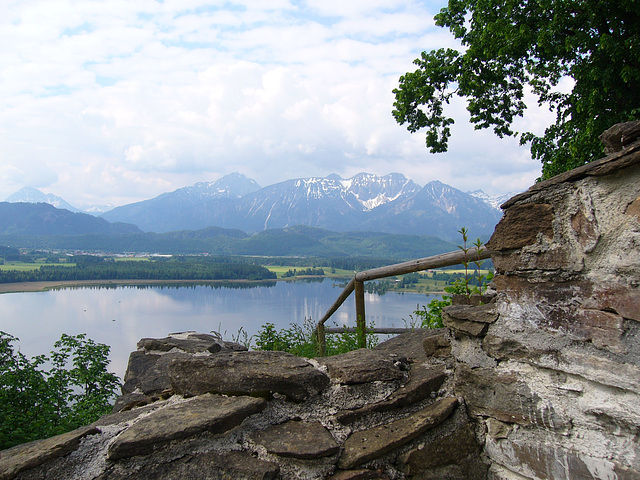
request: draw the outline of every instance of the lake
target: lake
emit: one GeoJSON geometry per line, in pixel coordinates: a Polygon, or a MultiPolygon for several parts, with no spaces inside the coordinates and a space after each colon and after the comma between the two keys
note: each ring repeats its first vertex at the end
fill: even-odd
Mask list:
{"type": "MultiPolygon", "coordinates": [[[[185,286],[135,286],[70,288],[40,292],[10,293],[0,295],[0,329],[20,339],[19,349],[28,356],[49,352],[62,333],[73,335],[84,333],[93,340],[111,346],[111,370],[122,378],[126,369],[129,354],[136,349],[137,342],[143,337],[165,337],[168,333],[192,330],[205,333],[216,331],[222,333],[225,340],[230,340],[242,328],[249,336],[255,335],[266,322],[275,324],[278,329],[287,327],[292,323],[302,324],[307,317],[316,322],[323,316],[342,291],[334,279],[317,279],[313,281],[281,281],[255,285],[225,284],[185,286]]],[[[390,292],[383,295],[365,293],[367,323],[380,327],[403,327],[418,304],[423,305],[440,295],[390,292]]],[[[352,295],[327,323],[327,326],[355,326],[355,303],[352,295]]]]}

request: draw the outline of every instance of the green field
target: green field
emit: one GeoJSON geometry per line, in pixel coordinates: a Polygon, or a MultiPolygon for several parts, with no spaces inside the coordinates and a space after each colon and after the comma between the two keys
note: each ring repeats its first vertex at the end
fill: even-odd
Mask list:
{"type": "MultiPolygon", "coordinates": [[[[303,271],[309,268],[315,268],[311,265],[307,266],[280,266],[264,265],[264,267],[273,272],[277,274],[278,278],[284,278],[284,274],[291,270],[303,271]]],[[[315,267],[318,268],[322,268],[325,273],[325,277],[340,277],[338,278],[352,277],[354,273],[353,271],[344,270],[340,269],[333,269],[330,267],[315,267]]],[[[288,277],[291,278],[296,278],[294,277],[288,277]]]]}
{"type": "Polygon", "coordinates": [[[15,261],[6,262],[0,266],[0,270],[10,270],[25,271],[36,270],[42,266],[57,266],[72,267],[76,265],[73,263],[61,263],[39,262],[28,263],[15,261]]]}

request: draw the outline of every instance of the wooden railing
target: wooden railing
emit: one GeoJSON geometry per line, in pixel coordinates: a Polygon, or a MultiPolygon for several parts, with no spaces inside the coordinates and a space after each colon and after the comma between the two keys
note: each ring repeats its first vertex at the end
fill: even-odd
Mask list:
{"type": "MultiPolygon", "coordinates": [[[[356,318],[356,329],[346,329],[346,331],[357,332],[357,343],[359,348],[364,348],[366,344],[366,336],[367,332],[364,297],[364,282],[387,277],[406,274],[429,269],[439,268],[461,264],[465,261],[470,262],[490,258],[493,252],[484,247],[478,248],[474,247],[465,252],[461,250],[387,266],[368,270],[356,273],[346,286],[338,298],[317,324],[316,333],[321,356],[326,356],[326,333],[344,332],[345,328],[335,329],[324,327],[325,322],[332,316],[351,294],[355,290],[356,318]]],[[[368,331],[372,333],[400,333],[408,330],[401,328],[375,328],[368,331]]]]}

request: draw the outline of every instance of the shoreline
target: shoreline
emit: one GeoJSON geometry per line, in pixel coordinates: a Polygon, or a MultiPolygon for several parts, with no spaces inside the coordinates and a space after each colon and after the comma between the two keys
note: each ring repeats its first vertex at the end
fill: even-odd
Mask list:
{"type": "MultiPolygon", "coordinates": [[[[318,277],[319,276],[307,277],[301,276],[296,278],[286,278],[255,280],[242,279],[200,280],[168,280],[140,279],[118,280],[86,280],[54,281],[25,282],[9,283],[0,283],[0,294],[11,293],[20,293],[43,292],[55,289],[82,287],[137,286],[144,285],[204,285],[222,283],[264,283],[278,281],[290,281],[303,280],[307,278],[335,278],[330,276],[318,277]]],[[[432,294],[442,295],[447,292],[419,292],[411,289],[395,290],[392,289],[388,292],[403,293],[411,293],[432,294]]]]}
{"type": "Polygon", "coordinates": [[[176,280],[130,279],[128,280],[86,280],[52,281],[26,282],[8,283],[0,284],[0,294],[13,293],[42,292],[61,288],[119,286],[158,285],[202,285],[220,283],[252,283],[273,282],[277,279],[259,280],[236,279],[218,280],[176,280]]]}

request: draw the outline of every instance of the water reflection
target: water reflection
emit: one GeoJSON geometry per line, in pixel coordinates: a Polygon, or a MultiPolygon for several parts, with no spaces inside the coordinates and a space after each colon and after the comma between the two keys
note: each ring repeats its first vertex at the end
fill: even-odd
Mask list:
{"type": "MultiPolygon", "coordinates": [[[[168,333],[190,330],[202,332],[218,331],[228,339],[242,329],[250,336],[255,335],[261,326],[268,322],[280,329],[294,323],[301,324],[310,317],[314,321],[322,317],[342,290],[330,280],[321,278],[308,281],[271,282],[185,285],[174,284],[69,288],[46,292],[14,293],[0,295],[0,329],[20,338],[19,348],[28,356],[49,352],[62,333],[71,334],[86,333],[88,337],[111,346],[112,369],[120,376],[124,374],[129,353],[136,349],[136,343],[143,337],[165,337],[168,333]]],[[[435,295],[387,293],[383,296],[367,293],[365,299],[368,323],[381,327],[403,327],[416,306],[428,303],[435,295]]],[[[331,326],[353,326],[355,314],[354,298],[349,298],[330,320],[331,326]]]]}

